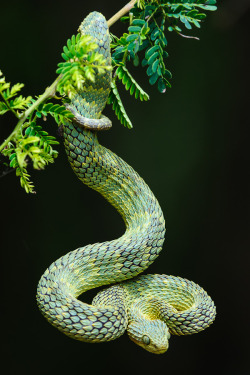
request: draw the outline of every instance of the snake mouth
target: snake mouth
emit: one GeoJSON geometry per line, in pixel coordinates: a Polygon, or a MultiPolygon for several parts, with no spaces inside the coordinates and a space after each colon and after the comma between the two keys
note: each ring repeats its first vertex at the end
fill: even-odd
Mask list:
{"type": "MultiPolygon", "coordinates": [[[[149,352],[153,354],[161,354],[165,353],[168,349],[169,347],[169,343],[168,339],[166,339],[162,340],[165,341],[161,344],[159,343],[157,344],[151,341],[147,344],[146,345],[142,338],[137,338],[129,334],[128,335],[129,337],[131,341],[132,341],[136,344],[149,352]]],[[[168,338],[171,336],[169,334],[168,338]]]]}
{"type": "Polygon", "coordinates": [[[160,347],[156,345],[152,344],[150,345],[146,345],[140,341],[138,341],[130,337],[130,338],[133,342],[147,351],[153,354],[161,354],[165,353],[168,349],[169,348],[169,344],[166,346],[160,346],[160,347]]]}
{"type": "Polygon", "coordinates": [[[161,354],[165,353],[168,349],[169,348],[169,344],[166,345],[168,346],[163,346],[161,347],[154,345],[151,346],[154,347],[154,351],[150,349],[148,349],[144,347],[144,349],[145,349],[154,354],[161,354]]]}

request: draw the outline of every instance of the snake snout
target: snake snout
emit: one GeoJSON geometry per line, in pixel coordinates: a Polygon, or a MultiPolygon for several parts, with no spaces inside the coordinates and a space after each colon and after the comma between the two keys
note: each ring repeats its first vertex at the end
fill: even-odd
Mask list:
{"type": "Polygon", "coordinates": [[[145,319],[141,320],[140,321],[136,321],[129,323],[127,330],[129,336],[132,341],[146,350],[152,353],[157,354],[161,354],[167,351],[169,346],[169,342],[170,334],[167,325],[162,321],[158,319],[152,320],[145,319]]]}

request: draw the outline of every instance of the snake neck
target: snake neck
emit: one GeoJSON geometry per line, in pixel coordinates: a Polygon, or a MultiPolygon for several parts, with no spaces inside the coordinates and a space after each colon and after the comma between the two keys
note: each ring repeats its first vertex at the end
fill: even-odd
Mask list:
{"type": "Polygon", "coordinates": [[[137,229],[139,235],[141,230],[145,231],[146,227],[148,231],[150,225],[156,226],[160,220],[160,227],[164,226],[164,221],[162,212],[158,202],[149,188],[142,178],[125,162],[110,150],[99,144],[96,133],[77,126],[73,123],[68,123],[64,131],[64,137],[65,149],[71,166],[76,175],[83,183],[102,194],[115,208],[121,215],[126,225],[128,231],[137,229]]]}

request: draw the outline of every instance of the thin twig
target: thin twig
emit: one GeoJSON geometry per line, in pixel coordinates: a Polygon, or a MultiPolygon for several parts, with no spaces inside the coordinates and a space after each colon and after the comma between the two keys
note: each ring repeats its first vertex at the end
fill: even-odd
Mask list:
{"type": "Polygon", "coordinates": [[[137,0],[132,0],[128,3],[119,11],[107,21],[108,27],[112,26],[115,22],[117,22],[120,18],[131,10],[134,6],[137,0]]]}
{"type": "Polygon", "coordinates": [[[195,39],[196,40],[200,40],[200,38],[192,36],[188,36],[181,33],[177,31],[175,32],[179,33],[177,34],[184,38],[195,39]]]}

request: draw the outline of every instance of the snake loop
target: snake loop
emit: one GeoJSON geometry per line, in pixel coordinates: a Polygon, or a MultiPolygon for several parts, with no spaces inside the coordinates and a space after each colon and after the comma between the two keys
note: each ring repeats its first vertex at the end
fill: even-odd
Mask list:
{"type": "MultiPolygon", "coordinates": [[[[124,235],[115,240],[84,246],[68,253],[56,261],[45,271],[38,284],[37,297],[38,306],[47,320],[65,334],[77,340],[88,342],[101,342],[116,339],[127,330],[130,338],[145,349],[154,353],[163,353],[167,350],[170,334],[182,335],[196,333],[208,327],[215,319],[215,307],[213,302],[204,290],[196,284],[183,278],[163,275],[147,275],[137,276],[155,260],[161,251],[165,235],[165,223],[162,211],[157,200],[142,178],[125,162],[111,151],[100,145],[97,138],[97,130],[102,130],[111,126],[111,122],[101,114],[108,98],[111,82],[111,73],[107,70],[103,75],[97,76],[94,84],[87,81],[83,90],[77,93],[68,106],[74,115],[74,120],[64,125],[64,139],[65,149],[72,169],[82,182],[100,193],[113,205],[123,218],[126,228],[124,235]],[[108,284],[115,284],[98,293],[90,305],[80,301],[76,298],[89,289],[108,284]]],[[[111,61],[108,28],[105,18],[99,13],[93,12],[85,18],[80,27],[82,33],[91,35],[98,45],[98,52],[104,55],[108,65],[111,61]]]]}

